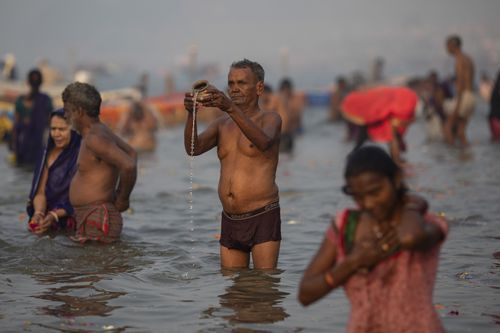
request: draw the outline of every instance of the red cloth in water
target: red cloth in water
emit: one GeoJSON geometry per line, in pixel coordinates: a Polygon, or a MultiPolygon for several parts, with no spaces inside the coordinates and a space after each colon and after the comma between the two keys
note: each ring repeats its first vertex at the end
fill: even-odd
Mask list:
{"type": "Polygon", "coordinates": [[[368,134],[373,141],[387,142],[392,139],[392,124],[396,127],[401,137],[405,132],[407,127],[414,117],[415,109],[418,99],[417,95],[410,89],[403,87],[380,86],[374,88],[351,92],[344,100],[342,104],[342,112],[345,118],[356,124],[367,126],[368,134]]]}
{"type": "Polygon", "coordinates": [[[500,119],[499,119],[492,117],[489,119],[490,128],[492,137],[491,136],[492,141],[500,141],[500,119]]]}

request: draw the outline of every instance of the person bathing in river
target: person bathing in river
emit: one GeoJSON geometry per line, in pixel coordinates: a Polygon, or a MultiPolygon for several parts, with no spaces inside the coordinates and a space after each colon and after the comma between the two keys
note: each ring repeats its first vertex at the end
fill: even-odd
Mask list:
{"type": "Polygon", "coordinates": [[[14,154],[15,165],[33,168],[43,150],[44,141],[47,137],[45,136],[49,126],[49,118],[50,114],[53,109],[51,98],[46,94],[41,92],[40,88],[43,82],[43,77],[41,72],[37,69],[33,69],[28,73],[27,82],[30,88],[29,93],[19,96],[15,103],[14,124],[12,134],[11,148],[14,154]]]}
{"type": "Polygon", "coordinates": [[[259,98],[264,92],[264,70],[260,64],[246,59],[231,64],[228,77],[228,90],[229,98],[222,92],[210,86],[197,100],[201,107],[200,112],[203,112],[203,107],[216,107],[225,113],[211,123],[202,133],[198,134],[196,122],[193,129],[193,93],[186,93],[184,102],[188,115],[185,128],[184,141],[186,152],[191,155],[191,137],[194,130],[194,155],[200,155],[217,146],[217,152],[221,167],[218,191],[223,210],[222,214],[220,246],[221,266],[227,268],[248,267],[251,253],[254,268],[271,269],[277,266],[281,237],[281,224],[278,189],[275,179],[279,153],[279,141],[281,126],[281,119],[277,112],[263,111],[259,108],[259,98]]]}
{"type": "Polygon", "coordinates": [[[158,128],[156,119],[153,113],[145,103],[133,101],[131,105],[130,110],[126,115],[123,125],[120,131],[126,138],[129,145],[135,150],[140,153],[143,152],[154,152],[157,143],[156,138],[156,132],[158,128]]]}
{"type": "Polygon", "coordinates": [[[321,245],[304,273],[299,290],[299,301],[306,306],[322,298],[334,289],[342,285],[351,304],[351,310],[347,332],[443,332],[443,327],[434,308],[432,300],[440,248],[447,233],[447,224],[445,220],[427,212],[427,202],[419,196],[409,193],[403,181],[401,169],[382,148],[371,146],[365,146],[351,153],[348,157],[344,175],[346,183],[343,189],[346,194],[352,196],[358,208],[343,210],[328,227],[321,245]]]}
{"type": "Polygon", "coordinates": [[[107,243],[119,240],[122,228],[122,220],[121,213],[129,208],[129,197],[135,184],[137,175],[137,154],[131,147],[116,135],[105,125],[99,119],[101,100],[100,94],[92,85],[76,82],[67,86],[62,94],[65,110],[72,122],[73,126],[83,137],[79,153],[77,169],[70,186],[70,201],[75,210],[76,232],[73,239],[80,242],[91,240],[99,241],[107,243]]]}
{"type": "Polygon", "coordinates": [[[462,41],[459,35],[452,35],[447,38],[446,43],[446,48],[449,54],[455,58],[455,73],[456,77],[455,86],[456,95],[453,99],[445,101],[444,107],[447,114],[444,130],[445,138],[448,144],[454,145],[458,138],[461,148],[465,148],[469,143],[466,135],[466,131],[469,120],[474,111],[476,103],[474,90],[474,78],[475,72],[474,63],[471,57],[462,51],[462,41]]]}
{"type": "Polygon", "coordinates": [[[72,218],[73,208],[69,200],[69,188],[71,180],[76,170],[77,160],[81,139],[80,135],[75,131],[71,130],[71,126],[62,108],[51,113],[50,118],[50,132],[47,145],[35,169],[27,209],[29,217],[29,229],[36,234],[44,234],[49,231],[66,230],[72,232],[74,228],[74,222],[72,218]]]}

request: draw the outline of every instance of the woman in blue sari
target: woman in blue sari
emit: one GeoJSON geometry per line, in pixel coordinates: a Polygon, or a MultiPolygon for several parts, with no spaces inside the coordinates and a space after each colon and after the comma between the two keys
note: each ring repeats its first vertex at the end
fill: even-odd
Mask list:
{"type": "Polygon", "coordinates": [[[27,80],[30,87],[30,91],[27,95],[22,95],[16,100],[14,118],[11,147],[15,155],[15,161],[18,166],[23,166],[33,168],[43,149],[44,140],[49,125],[48,120],[51,110],[53,110],[52,101],[50,97],[39,90],[43,82],[43,77],[41,73],[37,68],[29,72],[27,80]]]}
{"type": "Polygon", "coordinates": [[[38,162],[35,170],[27,208],[27,211],[30,218],[29,223],[30,230],[37,234],[43,234],[50,230],[61,230],[74,228],[71,217],[74,212],[69,200],[69,187],[73,176],[76,170],[77,161],[81,138],[79,134],[71,130],[71,126],[62,108],[51,113],[50,118],[50,134],[47,145],[41,158],[38,162]]]}

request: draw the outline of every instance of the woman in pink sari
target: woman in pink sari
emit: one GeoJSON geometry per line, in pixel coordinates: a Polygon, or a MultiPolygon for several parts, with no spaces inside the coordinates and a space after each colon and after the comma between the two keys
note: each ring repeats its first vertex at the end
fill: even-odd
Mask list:
{"type": "Polygon", "coordinates": [[[305,272],[300,285],[299,300],[303,305],[308,305],[320,299],[336,288],[342,286],[351,304],[351,312],[347,332],[396,332],[415,333],[444,331],[432,301],[440,247],[447,233],[447,224],[445,220],[427,212],[427,203],[423,198],[408,193],[398,166],[382,149],[374,146],[365,146],[351,153],[347,158],[344,192],[352,197],[359,208],[343,210],[327,229],[323,242],[305,272]]]}

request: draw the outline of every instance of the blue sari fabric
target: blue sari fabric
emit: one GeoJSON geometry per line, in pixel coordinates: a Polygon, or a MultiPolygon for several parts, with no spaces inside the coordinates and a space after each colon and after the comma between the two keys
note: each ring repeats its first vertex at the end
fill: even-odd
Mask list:
{"type": "MultiPolygon", "coordinates": [[[[70,203],[69,198],[69,188],[72,178],[76,172],[77,162],[81,139],[81,136],[76,132],[72,130],[70,144],[60,154],[48,170],[48,175],[45,192],[47,203],[47,212],[56,209],[65,209],[69,217],[73,214],[73,208],[70,203]]],[[[47,158],[54,145],[53,139],[49,136],[48,143],[41,158],[38,162],[36,166],[32,183],[27,210],[28,216],[32,217],[34,213],[33,200],[36,194],[44,168],[47,163],[47,158]]],[[[68,218],[61,218],[55,229],[62,229],[66,228],[68,218]]]]}
{"type": "Polygon", "coordinates": [[[16,147],[16,158],[18,165],[34,165],[39,157],[43,149],[43,140],[44,134],[49,126],[49,117],[52,110],[52,102],[49,96],[43,93],[37,93],[33,98],[33,105],[32,109],[26,109],[23,104],[23,100],[28,97],[24,96],[19,97],[16,103],[16,112],[21,118],[20,122],[15,124],[15,129],[17,134],[16,147]]]}

